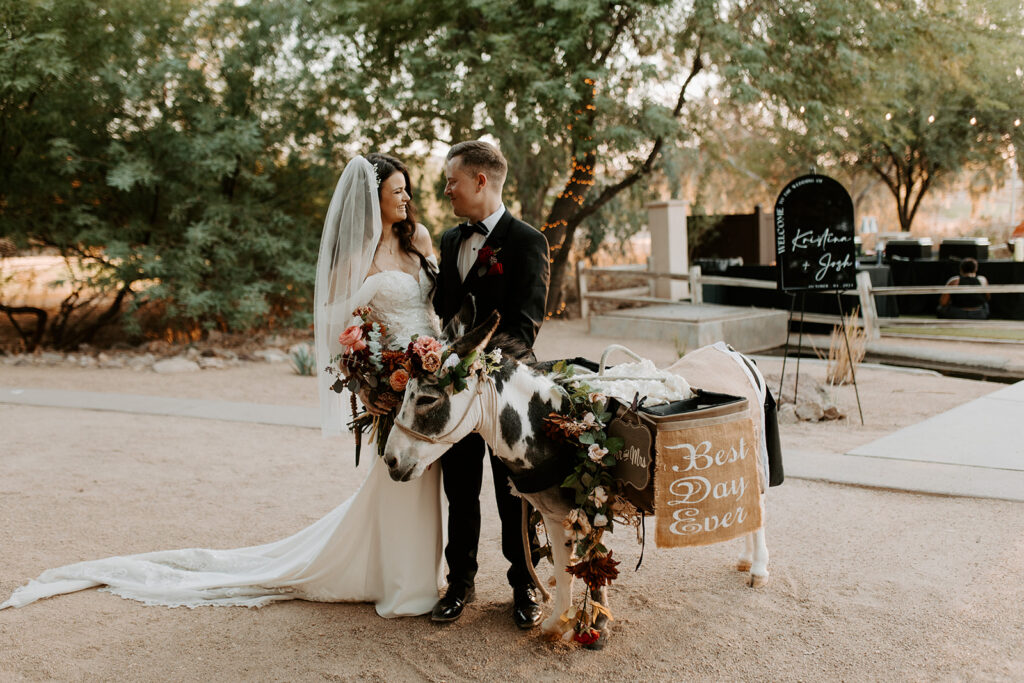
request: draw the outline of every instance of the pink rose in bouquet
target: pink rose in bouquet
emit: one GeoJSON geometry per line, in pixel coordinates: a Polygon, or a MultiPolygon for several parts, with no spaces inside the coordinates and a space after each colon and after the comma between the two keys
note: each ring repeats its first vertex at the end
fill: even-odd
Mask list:
{"type": "Polygon", "coordinates": [[[352,325],[343,331],[339,336],[338,340],[340,345],[346,349],[346,353],[360,351],[366,348],[367,344],[363,339],[363,331],[361,326],[357,325],[352,325]]]}

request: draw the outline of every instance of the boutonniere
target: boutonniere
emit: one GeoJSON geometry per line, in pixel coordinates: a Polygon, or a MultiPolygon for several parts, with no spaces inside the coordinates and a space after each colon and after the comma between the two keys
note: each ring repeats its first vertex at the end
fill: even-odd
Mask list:
{"type": "Polygon", "coordinates": [[[499,275],[503,274],[503,265],[498,259],[498,255],[502,248],[495,249],[490,246],[484,246],[478,253],[477,258],[478,276],[491,275],[499,275]]]}

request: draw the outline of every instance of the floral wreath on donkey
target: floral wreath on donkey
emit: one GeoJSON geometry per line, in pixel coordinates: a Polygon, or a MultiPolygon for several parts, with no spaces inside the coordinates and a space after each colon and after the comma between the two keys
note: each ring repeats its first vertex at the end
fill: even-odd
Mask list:
{"type": "MultiPolygon", "coordinates": [[[[562,361],[553,366],[552,375],[568,399],[559,412],[552,412],[543,422],[548,436],[567,445],[574,455],[573,469],[560,485],[576,504],[562,523],[570,535],[573,558],[566,570],[588,585],[574,613],[560,615],[563,632],[574,629],[573,639],[586,645],[595,642],[600,634],[592,626],[602,613],[612,620],[610,609],[592,598],[590,593],[612,583],[618,576],[617,562],[601,541],[605,532],[612,532],[616,522],[637,528],[639,542],[642,513],[621,495],[612,471],[617,461],[614,454],[623,448],[623,439],[608,436],[604,428],[613,416],[607,410],[607,398],[587,384],[573,378],[573,367],[562,361]]],[[[410,376],[434,375],[442,388],[450,387],[453,394],[466,389],[470,374],[490,375],[502,365],[501,348],[482,354],[476,349],[463,358],[432,336],[416,335],[404,349],[398,346],[386,326],[376,320],[372,307],[364,306],[352,312],[361,321],[349,327],[338,338],[344,351],[333,358],[327,370],[338,378],[332,389],[340,393],[346,387],[351,393],[352,421],[348,424],[355,434],[357,466],[364,433],[369,433],[369,440],[376,443],[378,456],[382,455],[410,376]],[[384,415],[375,415],[359,409],[355,396],[363,390],[370,400],[389,409],[384,415]]],[[[477,262],[484,274],[502,272],[494,250],[485,255],[482,249],[477,262]]],[[[539,554],[550,557],[550,544],[546,544],[539,554]]],[[[530,522],[542,528],[539,513],[530,522]]]]}

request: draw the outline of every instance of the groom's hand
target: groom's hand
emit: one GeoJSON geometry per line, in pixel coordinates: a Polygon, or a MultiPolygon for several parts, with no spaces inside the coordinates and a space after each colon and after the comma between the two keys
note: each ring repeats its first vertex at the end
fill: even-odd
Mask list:
{"type": "Polygon", "coordinates": [[[370,399],[368,390],[363,389],[359,391],[359,398],[369,413],[375,416],[381,416],[386,415],[390,409],[381,402],[376,402],[370,399]]]}

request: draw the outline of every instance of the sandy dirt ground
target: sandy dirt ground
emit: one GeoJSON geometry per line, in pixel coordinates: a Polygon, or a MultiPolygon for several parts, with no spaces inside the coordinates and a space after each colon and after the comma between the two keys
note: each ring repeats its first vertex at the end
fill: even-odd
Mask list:
{"type": "MultiPolygon", "coordinates": [[[[174,609],[151,607],[90,590],[0,612],[0,680],[348,681],[595,680],[1024,680],[1024,582],[1024,505],[1005,501],[928,496],[792,479],[771,491],[767,505],[771,579],[764,589],[750,589],[733,566],[740,542],[679,551],[647,547],[640,571],[633,571],[640,549],[627,532],[611,543],[624,571],[610,594],[616,619],[608,649],[598,653],[548,643],[513,626],[492,496],[486,483],[478,597],[457,623],[439,628],[426,617],[382,620],[368,604],[277,603],[257,610],[225,608],[174,609]]],[[[179,547],[239,547],[282,538],[319,518],[356,490],[365,468],[355,469],[349,439],[323,440],[316,430],[118,413],[0,405],[0,599],[46,568],[105,556],[179,547]]],[[[827,423],[787,425],[783,429],[783,448],[839,453],[1000,388],[993,384],[887,369],[863,368],[858,381],[866,426],[860,426],[852,387],[833,390],[848,419],[827,423]]],[[[250,363],[237,368],[167,376],[142,371],[0,366],[0,385],[102,391],[312,406],[316,401],[313,380],[296,376],[285,366],[250,363]]],[[[537,343],[541,359],[581,354],[595,359],[608,341],[587,337],[577,324],[548,325],[537,343]]],[[[675,359],[672,345],[634,343],[633,349],[663,365],[675,359]]],[[[802,363],[801,387],[822,379],[824,366],[802,363]]],[[[760,361],[773,386],[778,386],[779,359],[760,361]]]]}

